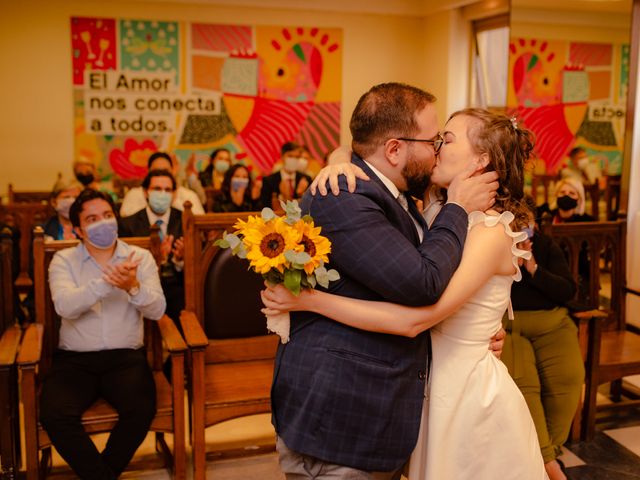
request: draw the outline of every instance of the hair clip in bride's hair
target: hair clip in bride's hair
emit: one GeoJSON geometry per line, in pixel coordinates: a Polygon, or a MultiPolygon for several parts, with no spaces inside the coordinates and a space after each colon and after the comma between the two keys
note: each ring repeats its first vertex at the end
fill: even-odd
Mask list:
{"type": "Polygon", "coordinates": [[[511,123],[514,130],[517,130],[518,128],[518,124],[517,120],[515,116],[514,116],[510,118],[511,123]]]}

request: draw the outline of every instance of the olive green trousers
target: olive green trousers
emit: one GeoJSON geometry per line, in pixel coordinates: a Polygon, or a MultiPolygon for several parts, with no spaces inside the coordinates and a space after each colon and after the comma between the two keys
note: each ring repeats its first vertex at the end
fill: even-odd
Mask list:
{"type": "Polygon", "coordinates": [[[562,446],[568,438],[572,421],[580,398],[585,372],[577,337],[577,328],[569,316],[566,308],[557,308],[552,310],[528,311],[515,311],[515,318],[512,322],[505,318],[503,324],[507,334],[501,358],[506,365],[510,374],[521,391],[527,403],[535,425],[543,457],[545,463],[552,461],[560,454],[562,446]]]}

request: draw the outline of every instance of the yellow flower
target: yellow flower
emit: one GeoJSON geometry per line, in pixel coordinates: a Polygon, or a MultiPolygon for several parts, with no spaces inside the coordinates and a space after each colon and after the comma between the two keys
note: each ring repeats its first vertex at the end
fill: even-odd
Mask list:
{"type": "Polygon", "coordinates": [[[259,228],[265,224],[264,220],[258,216],[249,216],[246,222],[240,219],[239,218],[234,226],[235,232],[238,235],[245,236],[245,231],[254,229],[259,228]]]}
{"type": "Polygon", "coordinates": [[[287,262],[284,255],[286,250],[300,250],[299,245],[301,234],[298,230],[285,223],[282,218],[276,218],[266,222],[257,216],[257,221],[246,221],[241,232],[244,236],[243,241],[248,251],[247,256],[251,266],[257,273],[266,274],[274,267],[283,273],[287,262]]]}
{"type": "Polygon", "coordinates": [[[327,263],[328,261],[328,255],[331,251],[331,242],[325,237],[320,235],[321,227],[315,227],[313,221],[306,222],[301,220],[295,225],[301,234],[300,245],[304,247],[304,251],[310,255],[311,260],[304,265],[305,272],[309,275],[313,274],[314,270],[320,265],[321,261],[327,263]]]}

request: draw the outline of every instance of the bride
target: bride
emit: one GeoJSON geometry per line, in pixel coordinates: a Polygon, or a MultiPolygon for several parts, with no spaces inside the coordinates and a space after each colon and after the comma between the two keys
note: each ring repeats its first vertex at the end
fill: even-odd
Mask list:
{"type": "MultiPolygon", "coordinates": [[[[463,480],[467,479],[534,480],[547,478],[533,422],[524,399],[505,367],[487,348],[487,340],[500,329],[503,315],[510,305],[511,282],[521,280],[518,259],[531,255],[516,246],[527,237],[520,230],[527,225],[526,208],[523,202],[523,170],[533,148],[530,132],[518,126],[514,119],[477,109],[466,109],[453,114],[445,126],[444,142],[431,175],[432,184],[446,188],[457,174],[474,162],[482,166],[484,171],[497,171],[500,184],[495,204],[491,210],[469,214],[469,230],[461,263],[439,302],[432,306],[412,307],[382,302],[367,301],[334,295],[318,290],[305,290],[297,298],[280,286],[263,291],[264,312],[268,315],[297,310],[312,311],[353,327],[376,332],[413,337],[431,328],[433,359],[425,400],[418,442],[411,457],[409,472],[409,480],[463,480]]],[[[433,187],[427,196],[425,215],[428,222],[435,217],[442,198],[433,187]]],[[[348,171],[352,179],[356,168],[340,166],[339,172],[348,171]]]]}

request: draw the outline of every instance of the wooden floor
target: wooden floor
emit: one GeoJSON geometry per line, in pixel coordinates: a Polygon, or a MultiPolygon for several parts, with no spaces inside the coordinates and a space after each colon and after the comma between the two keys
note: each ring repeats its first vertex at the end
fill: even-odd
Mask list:
{"type": "MultiPolygon", "coordinates": [[[[218,480],[285,480],[279,469],[277,455],[273,450],[274,432],[270,422],[270,414],[240,418],[210,428],[206,431],[208,451],[225,451],[225,455],[207,455],[207,478],[218,480]]],[[[599,424],[596,436],[592,442],[582,442],[565,446],[562,459],[567,467],[568,480],[640,480],[640,407],[636,412],[607,424],[599,424]]],[[[159,480],[170,480],[170,475],[163,467],[161,458],[154,453],[154,443],[153,434],[149,434],[137,452],[131,465],[121,478],[126,479],[159,480]]],[[[53,467],[50,478],[54,480],[77,479],[61,458],[54,452],[53,467]]],[[[106,441],[106,434],[92,437],[100,449],[106,441]]],[[[189,450],[187,479],[191,479],[191,459],[189,450]]],[[[630,379],[640,388],[640,375],[630,379]]],[[[599,395],[599,402],[606,402],[605,397],[599,395]]]]}

